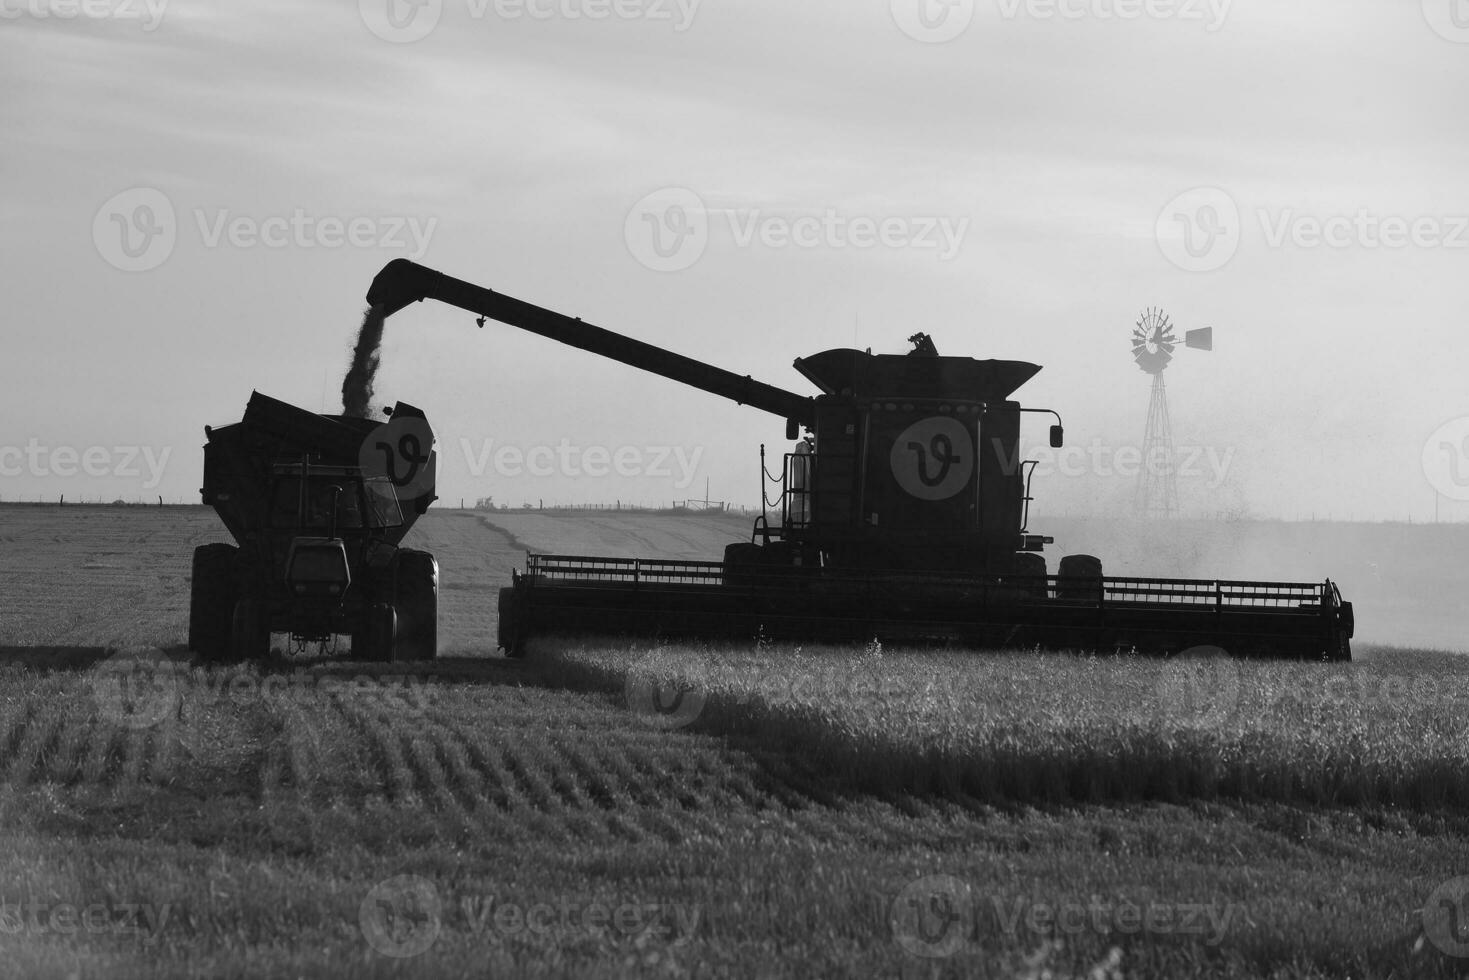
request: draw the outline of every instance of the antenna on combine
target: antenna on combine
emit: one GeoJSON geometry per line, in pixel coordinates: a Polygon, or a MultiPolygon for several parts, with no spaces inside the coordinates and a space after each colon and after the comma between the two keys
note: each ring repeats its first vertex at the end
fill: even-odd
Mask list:
{"type": "MultiPolygon", "coordinates": [[[[1132,352],[1136,364],[1153,379],[1144,436],[1142,466],[1138,479],[1134,506],[1138,515],[1147,518],[1171,518],[1177,515],[1177,486],[1173,443],[1164,376],[1178,343],[1169,315],[1159,308],[1147,308],[1139,318],[1132,333],[1132,352]]],[[[1212,327],[1186,331],[1183,345],[1193,349],[1212,351],[1212,327]]]]}

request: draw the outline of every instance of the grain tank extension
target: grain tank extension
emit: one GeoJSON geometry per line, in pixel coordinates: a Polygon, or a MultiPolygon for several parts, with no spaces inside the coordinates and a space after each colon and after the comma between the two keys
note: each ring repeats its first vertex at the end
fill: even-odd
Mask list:
{"type": "Polygon", "coordinates": [[[189,633],[189,648],[208,661],[264,658],[274,633],[288,634],[298,646],[349,637],[355,660],[427,660],[437,655],[438,565],[431,554],[399,546],[411,528],[433,501],[436,463],[432,432],[421,410],[399,402],[387,422],[312,413],[255,392],[240,423],[206,429],[203,501],[215,509],[236,543],[202,545],[194,552],[189,633]]]}
{"type": "Polygon", "coordinates": [[[377,275],[366,298],[384,316],[420,300],[433,299],[541,335],[784,418],[788,440],[798,440],[780,468],[778,514],[757,517],[750,541],[728,546],[722,562],[682,562],[630,558],[533,555],[500,596],[500,646],[516,656],[528,638],[545,633],[622,633],[690,637],[773,637],[844,642],[940,640],[978,647],[1051,647],[1172,653],[1207,645],[1250,656],[1349,659],[1353,611],[1332,582],[1296,583],[1105,577],[1097,557],[1064,555],[1051,576],[1043,552],[1053,538],[1029,530],[1030,485],[1036,463],[1020,458],[1021,428],[1028,416],[1041,415],[1053,448],[1065,440],[1059,414],[1050,409],[1024,407],[1011,396],[1041,370],[1033,363],[941,355],[928,335],[916,332],[906,355],[835,349],[796,359],[793,366],[818,392],[809,396],[778,388],[398,259],[377,275]]]}

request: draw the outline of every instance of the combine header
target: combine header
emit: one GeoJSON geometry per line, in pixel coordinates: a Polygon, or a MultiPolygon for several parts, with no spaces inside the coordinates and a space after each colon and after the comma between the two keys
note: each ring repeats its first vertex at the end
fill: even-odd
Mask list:
{"type": "Polygon", "coordinates": [[[288,633],[297,643],[325,643],[338,634],[350,636],[353,658],[371,660],[423,660],[435,657],[437,640],[438,565],[431,554],[397,546],[434,499],[436,461],[432,433],[421,411],[400,402],[391,412],[391,422],[315,414],[255,392],[240,423],[206,429],[203,503],[213,506],[238,545],[216,543],[194,549],[188,647],[208,661],[258,659],[269,653],[272,633],[288,633]]]}
{"type": "Polygon", "coordinates": [[[1054,539],[1028,530],[1032,462],[1018,458],[1022,419],[1028,412],[1051,416],[1050,445],[1060,448],[1064,430],[1055,411],[1023,407],[1010,396],[1041,369],[1031,363],[939,355],[928,335],[915,334],[908,355],[879,355],[838,348],[795,360],[794,367],[821,392],[810,397],[786,391],[398,259],[378,273],[367,300],[384,317],[427,298],[493,319],[783,417],[794,450],[784,455],[778,523],[758,517],[750,542],[728,545],[722,563],[534,555],[500,594],[500,646],[514,657],[529,637],[546,633],[628,633],[690,637],[773,637],[832,641],[945,640],[972,646],[1128,649],[1167,654],[1209,644],[1238,655],[1349,660],[1353,610],[1333,583],[1242,582],[1104,577],[1100,560],[1086,555],[1064,556],[1051,576],[1041,550],[1054,539]]]}

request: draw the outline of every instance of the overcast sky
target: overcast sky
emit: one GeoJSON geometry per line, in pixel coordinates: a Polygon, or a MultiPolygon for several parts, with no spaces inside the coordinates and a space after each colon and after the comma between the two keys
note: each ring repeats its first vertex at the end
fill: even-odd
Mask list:
{"type": "MultiPolygon", "coordinates": [[[[920,329],[946,354],[1022,359],[1045,365],[1018,397],[1062,412],[1075,455],[1050,461],[1035,485],[1037,514],[1125,509],[1133,484],[1118,473],[1142,439],[1150,381],[1131,361],[1128,336],[1144,307],[1163,306],[1179,330],[1214,327],[1215,351],[1181,350],[1166,377],[1188,511],[1393,519],[1468,518],[1469,403],[1469,125],[1469,3],[1462,0],[828,0],[445,0],[226,4],[212,0],[0,0],[0,227],[6,300],[0,374],[0,496],[197,500],[204,425],[237,421],[252,388],[315,409],[333,410],[371,276],[399,255],[804,394],[792,358],[843,345],[899,353],[920,329]]],[[[461,313],[426,303],[389,320],[377,401],[418,403],[439,431],[442,497],[577,502],[703,497],[756,503],[759,444],[784,451],[782,420],[461,313]],[[622,476],[596,474],[625,448],[622,476]]]]}

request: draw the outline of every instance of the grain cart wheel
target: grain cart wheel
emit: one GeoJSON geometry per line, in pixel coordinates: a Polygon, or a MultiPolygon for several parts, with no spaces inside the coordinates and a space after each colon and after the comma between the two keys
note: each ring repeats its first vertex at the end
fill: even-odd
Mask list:
{"type": "Polygon", "coordinates": [[[1047,574],[1047,566],[1044,556],[1036,553],[1016,553],[1012,573],[1021,580],[1016,583],[1028,598],[1048,598],[1048,587],[1045,578],[1047,574]]]}
{"type": "Polygon", "coordinates": [[[398,619],[396,611],[389,602],[376,602],[371,605],[360,628],[351,634],[352,647],[351,659],[355,661],[386,662],[392,660],[398,629],[398,619]]]}
{"type": "Polygon", "coordinates": [[[349,659],[353,661],[368,662],[377,658],[372,648],[373,640],[370,627],[372,616],[371,610],[377,607],[373,606],[360,622],[357,628],[350,633],[350,646],[349,659]]]}
{"type": "Polygon", "coordinates": [[[216,543],[196,547],[193,554],[188,635],[188,648],[208,662],[228,659],[236,588],[235,564],[238,550],[234,545],[216,543]]]}
{"type": "Polygon", "coordinates": [[[403,661],[425,661],[435,659],[437,651],[439,582],[439,568],[436,559],[430,553],[404,548],[397,555],[393,602],[397,616],[397,630],[392,659],[403,661]]]}
{"type": "Polygon", "coordinates": [[[234,607],[230,648],[231,659],[242,661],[265,660],[270,652],[270,625],[266,608],[261,600],[247,597],[239,600],[234,607]]]}
{"type": "Polygon", "coordinates": [[[1062,557],[1058,566],[1058,581],[1056,593],[1058,599],[1097,600],[1100,594],[1099,583],[1103,576],[1102,564],[1099,558],[1089,555],[1070,555],[1062,557]]]}
{"type": "Polygon", "coordinates": [[[395,608],[389,603],[381,602],[374,604],[369,615],[368,638],[368,647],[372,659],[388,662],[394,659],[397,629],[397,616],[395,608]]]}

